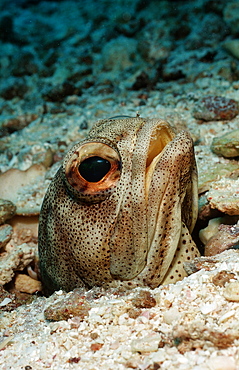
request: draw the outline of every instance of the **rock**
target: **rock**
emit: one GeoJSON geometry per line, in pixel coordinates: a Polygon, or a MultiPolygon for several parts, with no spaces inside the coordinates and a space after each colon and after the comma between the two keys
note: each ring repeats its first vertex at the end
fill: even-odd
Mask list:
{"type": "Polygon", "coordinates": [[[11,78],[5,81],[5,86],[2,86],[1,90],[0,88],[0,96],[7,100],[11,100],[18,96],[19,99],[23,99],[28,90],[28,87],[23,79],[21,80],[17,78],[11,78]]]}
{"type": "Polygon", "coordinates": [[[27,275],[17,273],[15,279],[15,289],[21,292],[26,293],[32,294],[38,291],[41,291],[42,289],[42,285],[40,281],[34,279],[27,275]]]}
{"type": "Polygon", "coordinates": [[[231,216],[225,215],[227,216],[221,217],[213,218],[209,220],[208,225],[208,226],[200,230],[199,235],[200,239],[205,246],[213,236],[215,236],[218,231],[221,224],[232,226],[238,222],[239,217],[237,216],[231,216]]]}
{"type": "Polygon", "coordinates": [[[45,93],[43,94],[45,99],[45,100],[53,102],[62,102],[67,96],[74,95],[80,95],[81,93],[79,89],[80,88],[75,87],[71,82],[67,81],[65,81],[65,82],[56,86],[55,86],[45,93]]]}
{"type": "Polygon", "coordinates": [[[3,121],[1,123],[2,128],[9,132],[10,133],[20,130],[29,125],[30,123],[38,118],[38,115],[34,113],[26,113],[21,115],[15,116],[9,116],[6,118],[3,117],[3,121]]]}
{"type": "Polygon", "coordinates": [[[3,199],[0,199],[0,224],[2,224],[7,220],[11,218],[15,215],[16,209],[16,207],[11,201],[3,199]]]}
{"type": "Polygon", "coordinates": [[[209,220],[220,216],[220,212],[216,209],[212,209],[210,206],[210,205],[207,200],[205,201],[207,195],[203,194],[199,197],[199,207],[198,220],[203,221],[207,221],[209,220]]]}
{"type": "Polygon", "coordinates": [[[5,14],[7,15],[3,15],[0,20],[0,37],[1,41],[6,42],[12,42],[15,40],[15,36],[13,24],[13,17],[9,15],[11,14],[5,14]]]}
{"type": "MultiPolygon", "coordinates": [[[[239,129],[237,129],[218,137],[214,138],[212,142],[211,149],[214,153],[225,157],[228,158],[239,156],[239,129]]],[[[238,46],[238,51],[239,49],[239,44],[238,46]]]]}
{"type": "Polygon", "coordinates": [[[230,163],[209,163],[209,164],[205,169],[205,166],[201,169],[199,165],[198,172],[199,172],[198,187],[199,194],[203,193],[208,190],[209,190],[212,183],[221,178],[228,177],[230,177],[234,172],[238,170],[238,162],[230,161],[230,163]]]}
{"type": "Polygon", "coordinates": [[[47,307],[44,313],[46,319],[56,321],[63,320],[67,320],[72,317],[77,316],[83,320],[85,316],[88,316],[91,307],[89,302],[83,294],[82,296],[82,291],[79,289],[75,289],[74,291],[66,295],[61,299],[47,307]]]}
{"type": "Polygon", "coordinates": [[[193,261],[184,263],[184,267],[188,275],[190,275],[202,269],[206,271],[214,271],[216,268],[216,264],[218,263],[222,263],[224,268],[226,263],[226,269],[229,270],[231,265],[229,264],[236,264],[237,267],[237,262],[239,258],[239,251],[234,249],[230,249],[214,256],[208,256],[210,257],[202,256],[198,257],[193,260],[193,261]]]}
{"type": "Polygon", "coordinates": [[[11,281],[14,276],[16,270],[17,271],[21,271],[33,261],[34,261],[35,255],[35,251],[34,247],[28,245],[28,244],[24,243],[24,244],[18,246],[12,249],[11,252],[1,257],[0,264],[0,284],[4,285],[5,284],[11,281]]]}
{"type": "Polygon", "coordinates": [[[16,214],[21,215],[35,215],[39,214],[42,201],[45,191],[44,181],[45,177],[46,169],[43,165],[39,164],[33,164],[27,171],[23,171],[16,169],[11,169],[0,175],[0,196],[1,198],[9,200],[17,206],[16,214]]]}
{"type": "Polygon", "coordinates": [[[211,238],[218,232],[218,228],[221,223],[223,222],[223,218],[219,217],[218,218],[214,218],[210,220],[209,219],[208,226],[203,229],[200,230],[199,235],[200,239],[205,246],[211,238]]]}
{"type": "MultiPolygon", "coordinates": [[[[33,299],[33,297],[28,294],[15,291],[14,293],[10,293],[4,289],[4,288],[1,284],[0,287],[0,315],[1,313],[0,327],[1,331],[4,326],[4,320],[3,318],[6,312],[10,312],[14,310],[18,307],[22,305],[27,304],[26,305],[31,303],[33,299]]],[[[0,348],[1,350],[1,345],[2,343],[1,341],[0,348]]]]}
{"type": "Polygon", "coordinates": [[[46,168],[50,167],[51,166],[53,162],[54,154],[52,150],[49,146],[41,144],[34,144],[36,145],[28,146],[20,150],[18,156],[18,160],[20,164],[19,169],[24,170],[30,167],[34,164],[41,164],[46,168]],[[26,168],[21,168],[24,167],[26,168]]]}
{"type": "Polygon", "coordinates": [[[14,239],[14,243],[15,245],[19,245],[25,243],[32,243],[36,244],[38,239],[38,217],[36,216],[27,217],[21,216],[15,216],[10,222],[11,226],[13,227],[14,239]]]}
{"type": "Polygon", "coordinates": [[[234,40],[229,40],[224,43],[223,45],[224,49],[228,51],[231,55],[238,59],[239,59],[239,39],[232,39],[234,40]]]}
{"type": "Polygon", "coordinates": [[[143,290],[142,289],[132,300],[132,304],[137,308],[150,308],[155,306],[156,305],[156,301],[154,297],[151,295],[149,291],[143,290]]]}
{"type": "Polygon", "coordinates": [[[230,282],[231,279],[236,279],[236,275],[233,273],[228,272],[223,270],[223,271],[218,272],[217,274],[213,276],[212,281],[212,282],[214,285],[222,287],[226,285],[225,284],[230,282]]]}
{"type": "Polygon", "coordinates": [[[132,86],[132,90],[140,90],[148,88],[153,83],[150,80],[149,75],[144,71],[142,71],[136,78],[136,79],[132,86]]]}
{"type": "Polygon", "coordinates": [[[237,34],[239,31],[239,3],[235,1],[235,2],[226,3],[228,4],[225,6],[223,14],[224,20],[229,26],[233,34],[237,34]]]}
{"type": "MultiPolygon", "coordinates": [[[[15,295],[13,293],[9,293],[9,292],[5,290],[3,286],[0,286],[0,309],[2,309],[2,307],[6,306],[15,300],[15,295]]],[[[2,323],[0,323],[0,329],[2,329],[2,323]]]]}
{"type": "Polygon", "coordinates": [[[133,62],[136,57],[137,53],[137,45],[136,40],[131,39],[123,36],[119,36],[119,37],[110,41],[103,47],[102,54],[102,60],[104,67],[107,71],[121,71],[133,65],[133,62]]]}
{"type": "Polygon", "coordinates": [[[223,224],[219,225],[217,233],[211,237],[205,246],[205,256],[212,256],[222,252],[227,249],[239,246],[239,222],[238,224],[231,226],[233,225],[225,225],[223,224]]]}
{"type": "Polygon", "coordinates": [[[206,96],[198,101],[194,108],[193,113],[194,118],[206,121],[221,120],[230,120],[234,118],[239,112],[238,102],[232,99],[228,99],[224,97],[220,96],[206,96]]]}
{"type": "Polygon", "coordinates": [[[4,247],[8,243],[11,238],[13,229],[12,226],[5,224],[7,225],[1,225],[0,228],[0,249],[4,247]]]}
{"type": "Polygon", "coordinates": [[[15,61],[12,72],[14,76],[20,77],[25,76],[25,75],[30,76],[39,72],[41,68],[42,65],[39,60],[35,57],[34,53],[29,50],[21,50],[18,57],[15,61]]]}
{"type": "Polygon", "coordinates": [[[216,209],[220,211],[229,215],[239,215],[239,195],[238,197],[239,191],[239,179],[223,178],[218,181],[211,184],[211,188],[207,194],[207,198],[211,208],[216,209]]]}

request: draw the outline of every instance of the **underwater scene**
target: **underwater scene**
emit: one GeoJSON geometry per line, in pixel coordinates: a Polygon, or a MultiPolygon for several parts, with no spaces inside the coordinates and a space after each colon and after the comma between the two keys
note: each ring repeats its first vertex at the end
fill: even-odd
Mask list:
{"type": "Polygon", "coordinates": [[[239,1],[207,0],[113,0],[57,0],[0,0],[0,362],[1,370],[30,370],[46,369],[119,370],[132,369],[145,370],[235,370],[239,369],[239,161],[239,1]]]}

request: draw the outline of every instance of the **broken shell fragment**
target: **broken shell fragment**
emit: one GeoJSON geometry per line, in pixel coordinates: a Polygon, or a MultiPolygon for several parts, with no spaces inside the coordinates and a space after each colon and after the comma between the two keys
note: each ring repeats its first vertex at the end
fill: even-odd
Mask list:
{"type": "Polygon", "coordinates": [[[239,302],[239,281],[234,281],[236,282],[230,282],[225,288],[223,294],[226,299],[230,301],[237,302],[239,302]]]}
{"type": "Polygon", "coordinates": [[[138,352],[142,353],[147,352],[155,352],[158,350],[159,342],[160,342],[162,338],[160,334],[156,333],[152,333],[151,335],[148,335],[142,338],[138,338],[132,341],[131,344],[131,351],[134,352],[138,352]]]}

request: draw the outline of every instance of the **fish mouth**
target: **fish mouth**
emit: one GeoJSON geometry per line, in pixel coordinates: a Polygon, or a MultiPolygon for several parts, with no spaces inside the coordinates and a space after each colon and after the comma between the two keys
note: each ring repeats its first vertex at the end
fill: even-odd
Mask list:
{"type": "Polygon", "coordinates": [[[148,194],[150,185],[155,169],[156,166],[163,154],[167,145],[167,144],[171,142],[175,136],[175,134],[172,130],[169,125],[165,124],[165,125],[161,123],[157,126],[156,126],[152,133],[148,149],[148,153],[146,161],[146,197],[148,200],[148,194]]]}

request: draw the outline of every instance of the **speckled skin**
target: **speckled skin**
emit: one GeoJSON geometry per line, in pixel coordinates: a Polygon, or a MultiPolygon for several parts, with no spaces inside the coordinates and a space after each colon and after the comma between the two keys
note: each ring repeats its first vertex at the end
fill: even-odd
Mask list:
{"type": "Polygon", "coordinates": [[[120,284],[156,287],[163,283],[174,282],[185,276],[182,262],[198,256],[198,251],[190,236],[197,217],[197,175],[192,141],[189,134],[183,131],[176,135],[167,123],[159,119],[145,119],[137,117],[135,118],[102,120],[95,125],[86,139],[72,148],[51,183],[44,199],[40,216],[39,233],[39,250],[41,275],[46,294],[49,294],[58,289],[69,291],[76,287],[113,286],[120,284]],[[102,146],[99,155],[104,155],[104,148],[110,148],[110,155],[114,164],[109,180],[109,187],[104,178],[100,183],[87,184],[78,179],[78,167],[82,150],[86,147],[90,156],[92,142],[102,146]],[[158,147],[162,146],[160,156],[151,148],[156,141],[158,147]]]}

